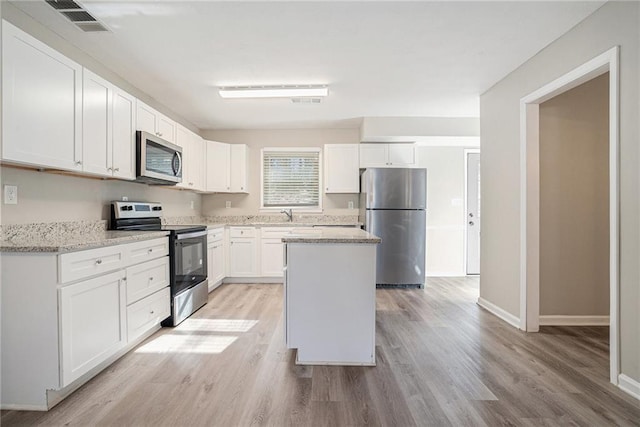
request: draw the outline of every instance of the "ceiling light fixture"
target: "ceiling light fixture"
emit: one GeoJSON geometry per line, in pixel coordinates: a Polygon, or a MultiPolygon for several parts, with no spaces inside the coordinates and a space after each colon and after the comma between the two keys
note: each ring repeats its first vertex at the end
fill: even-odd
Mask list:
{"type": "Polygon", "coordinates": [[[328,95],[328,85],[282,85],[278,86],[245,86],[219,87],[219,93],[222,98],[277,98],[281,97],[288,98],[311,97],[320,97],[328,95]]]}

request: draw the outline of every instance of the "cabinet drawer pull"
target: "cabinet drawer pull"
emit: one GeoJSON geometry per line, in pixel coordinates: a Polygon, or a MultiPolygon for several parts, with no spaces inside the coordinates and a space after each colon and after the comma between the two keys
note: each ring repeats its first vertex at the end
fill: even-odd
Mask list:
{"type": "Polygon", "coordinates": [[[102,264],[102,260],[101,259],[97,259],[95,262],[96,265],[98,265],[102,264]]]}
{"type": "Polygon", "coordinates": [[[152,310],[151,309],[150,314],[154,314],[154,310],[152,310]]]}
{"type": "Polygon", "coordinates": [[[149,248],[148,251],[148,253],[152,253],[153,252],[153,248],[149,248]]]}
{"type": "Polygon", "coordinates": [[[113,169],[114,172],[117,172],[121,169],[118,168],[113,169]]]}
{"type": "Polygon", "coordinates": [[[77,166],[82,165],[82,161],[76,161],[75,164],[77,166]]]}
{"type": "Polygon", "coordinates": [[[153,277],[149,277],[149,281],[153,281],[155,279],[153,277]]]}

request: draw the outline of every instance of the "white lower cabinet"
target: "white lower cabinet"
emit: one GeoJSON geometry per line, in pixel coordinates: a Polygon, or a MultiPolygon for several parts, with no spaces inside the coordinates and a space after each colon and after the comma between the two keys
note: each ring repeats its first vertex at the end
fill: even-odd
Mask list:
{"type": "Polygon", "coordinates": [[[229,276],[234,277],[257,277],[259,274],[259,262],[258,255],[257,232],[256,227],[229,227],[229,276]]]}
{"type": "Polygon", "coordinates": [[[59,289],[59,304],[61,348],[61,365],[62,387],[66,386],[114,354],[126,344],[127,340],[124,322],[125,316],[125,274],[123,270],[75,284],[65,286],[59,289]]]}
{"type": "Polygon", "coordinates": [[[139,301],[132,304],[127,307],[127,336],[129,341],[133,341],[157,325],[163,320],[170,316],[170,292],[169,287],[165,287],[160,290],[139,301]]]}
{"type": "Polygon", "coordinates": [[[266,227],[261,229],[261,272],[260,276],[265,277],[283,277],[283,247],[282,238],[291,232],[291,228],[271,227],[266,227]]]}
{"type": "Polygon", "coordinates": [[[48,410],[73,390],[114,361],[146,335],[151,334],[170,313],[168,237],[154,239],[69,253],[4,253],[0,260],[3,279],[0,303],[1,327],[1,409],[48,410]]]}
{"type": "Polygon", "coordinates": [[[224,238],[225,232],[224,228],[218,228],[208,231],[208,238],[207,259],[208,275],[208,291],[211,292],[221,284],[226,275],[225,260],[225,240],[224,238]]]}

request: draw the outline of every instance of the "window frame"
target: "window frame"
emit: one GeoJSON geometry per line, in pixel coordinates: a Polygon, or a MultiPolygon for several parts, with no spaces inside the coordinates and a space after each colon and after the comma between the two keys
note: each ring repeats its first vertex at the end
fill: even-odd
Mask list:
{"type": "Polygon", "coordinates": [[[268,213],[279,212],[284,209],[291,209],[298,212],[309,212],[318,213],[323,211],[323,197],[324,195],[322,191],[323,185],[323,162],[322,149],[319,147],[264,147],[261,149],[260,160],[260,211],[263,213],[268,213]],[[318,152],[318,206],[286,206],[274,207],[264,206],[264,160],[265,152],[269,153],[278,152],[318,152]]]}

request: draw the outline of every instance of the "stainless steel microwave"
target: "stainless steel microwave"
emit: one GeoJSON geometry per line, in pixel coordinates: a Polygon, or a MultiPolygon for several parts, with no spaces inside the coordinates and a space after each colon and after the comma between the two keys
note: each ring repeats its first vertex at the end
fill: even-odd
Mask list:
{"type": "Polygon", "coordinates": [[[137,181],[151,184],[164,185],[173,185],[182,182],[182,149],[178,146],[160,138],[150,133],[142,131],[136,131],[136,138],[137,164],[137,181]]]}

